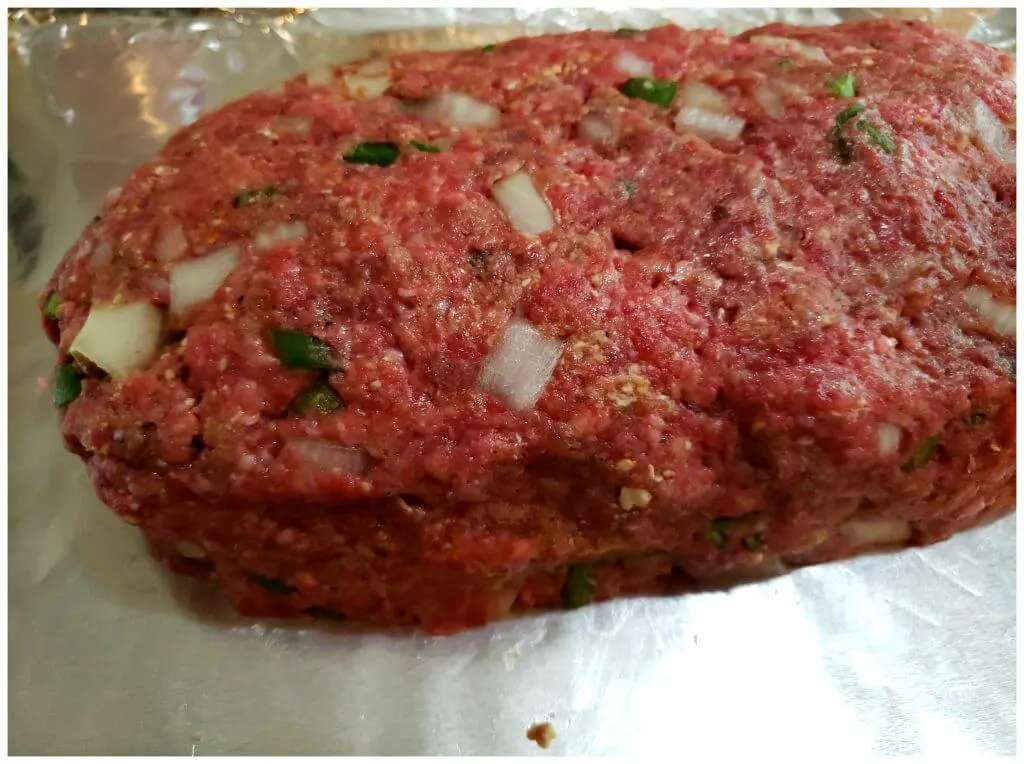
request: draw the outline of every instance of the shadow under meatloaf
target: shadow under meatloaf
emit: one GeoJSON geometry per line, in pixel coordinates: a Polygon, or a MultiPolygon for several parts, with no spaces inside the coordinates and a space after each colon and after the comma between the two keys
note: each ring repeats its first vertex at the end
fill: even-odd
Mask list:
{"type": "Polygon", "coordinates": [[[161,156],[116,192],[58,269],[39,302],[61,355],[56,391],[66,443],[85,460],[100,498],[145,533],[155,554],[180,572],[217,580],[241,613],[349,619],[453,632],[522,609],[579,605],[620,595],[720,585],[873,550],[931,543],[1010,511],[1015,499],[1015,198],[1012,58],[916,23],[868,22],[826,28],[769,27],[737,37],[667,27],[640,33],[585,33],[511,41],[492,50],[412,54],[311,73],[211,113],[173,138],[161,156]],[[113,352],[108,337],[128,306],[132,328],[113,352]]]}

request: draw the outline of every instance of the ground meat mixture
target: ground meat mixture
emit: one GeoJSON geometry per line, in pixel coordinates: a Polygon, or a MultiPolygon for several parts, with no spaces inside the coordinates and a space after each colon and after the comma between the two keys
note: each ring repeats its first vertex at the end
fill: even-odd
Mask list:
{"type": "Polygon", "coordinates": [[[671,27],[539,37],[457,52],[415,53],[315,71],[215,110],[173,137],[158,158],[116,190],[58,268],[40,299],[46,329],[60,350],[54,393],[67,446],[82,456],[100,498],[145,533],[155,553],[178,570],[216,580],[243,614],[350,619],[452,632],[529,608],[573,607],[624,594],[713,585],[877,549],[934,542],[1008,512],[1015,500],[1015,88],[1011,56],[919,23],[872,21],[822,28],[775,25],[739,35],[671,27]]]}

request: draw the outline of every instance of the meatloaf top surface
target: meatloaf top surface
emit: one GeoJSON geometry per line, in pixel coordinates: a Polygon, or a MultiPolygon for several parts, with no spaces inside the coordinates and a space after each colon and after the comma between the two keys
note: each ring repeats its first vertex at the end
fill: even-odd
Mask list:
{"type": "Polygon", "coordinates": [[[115,380],[87,368],[80,395],[63,409],[64,437],[98,469],[121,464],[137,500],[181,494],[225,502],[344,502],[410,494],[428,501],[522,503],[559,475],[601,473],[628,491],[606,497],[617,509],[686,507],[710,515],[738,515],[770,502],[789,484],[838,471],[896,473],[945,423],[994,408],[1011,445],[1015,344],[1005,320],[1015,301],[1015,92],[1011,56],[920,24],[877,21],[817,29],[776,25],[739,36],[666,27],[633,34],[584,33],[523,39],[481,50],[410,54],[297,77],[276,92],[259,92],[212,112],[174,136],[160,155],[116,191],[55,272],[47,291],[60,293],[49,327],[64,360],[94,305],[142,301],[166,310],[172,266],[235,246],[238,262],[212,297],[166,319],[160,347],[146,367],[115,380]],[[557,341],[558,359],[537,400],[514,406],[482,372],[512,320],[543,339],[557,341]],[[328,343],[339,365],[325,377],[345,404],[335,411],[296,417],[291,403],[319,374],[282,365],[267,336],[274,326],[298,330],[328,343]],[[521,170],[554,217],[551,229],[531,236],[515,229],[493,186],[521,170]],[[431,107],[444,92],[464,94],[501,112],[495,124],[457,128],[431,107]],[[363,460],[350,469],[324,469],[293,443],[350,445],[363,460]],[[668,106],[638,96],[626,81],[637,74],[678,83],[679,92],[668,106]],[[720,127],[679,125],[680,100],[703,95],[720,127]],[[395,144],[398,158],[386,165],[348,161],[366,142],[395,144]],[[515,478],[530,464],[530,485],[515,478]]]}

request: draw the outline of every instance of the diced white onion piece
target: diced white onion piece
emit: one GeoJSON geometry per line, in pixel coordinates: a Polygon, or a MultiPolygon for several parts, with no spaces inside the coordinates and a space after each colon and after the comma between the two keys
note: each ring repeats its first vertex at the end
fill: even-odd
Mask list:
{"type": "Polygon", "coordinates": [[[750,38],[751,43],[779,49],[799,54],[808,59],[827,63],[831,62],[821,47],[809,45],[789,38],[763,35],[755,35],[750,38]]]}
{"type": "Polygon", "coordinates": [[[387,76],[363,76],[356,74],[346,74],[344,78],[347,89],[353,97],[364,99],[376,98],[384,94],[391,85],[391,79],[387,76]]]}
{"type": "Polygon", "coordinates": [[[579,121],[579,134],[585,139],[595,143],[602,143],[609,140],[613,137],[613,130],[607,121],[595,114],[587,114],[579,121]]]}
{"type": "Polygon", "coordinates": [[[90,257],[90,266],[95,269],[106,267],[112,262],[113,256],[113,248],[108,240],[102,240],[96,244],[90,257]]]}
{"type": "Polygon", "coordinates": [[[175,221],[161,230],[157,245],[157,259],[162,262],[172,262],[183,256],[188,251],[188,243],[183,229],[179,222],[175,221]]]}
{"type": "Polygon", "coordinates": [[[740,564],[726,570],[710,575],[700,576],[699,581],[700,585],[710,589],[725,588],[767,580],[775,578],[788,572],[788,567],[777,557],[773,555],[762,558],[761,562],[750,564],[740,564]]]}
{"type": "Polygon", "coordinates": [[[240,253],[238,246],[232,246],[201,257],[183,261],[171,267],[169,277],[169,306],[172,313],[179,314],[196,304],[210,299],[217,291],[223,282],[238,264],[240,253]]]}
{"type": "Polygon", "coordinates": [[[306,76],[307,84],[312,87],[325,86],[332,84],[334,81],[334,73],[330,66],[319,66],[307,72],[306,76]]]}
{"type": "Polygon", "coordinates": [[[879,427],[878,434],[878,453],[882,456],[889,456],[897,452],[901,443],[902,433],[902,429],[895,425],[888,423],[884,423],[879,427]]]}
{"type": "Polygon", "coordinates": [[[653,66],[651,62],[641,58],[629,51],[625,51],[616,56],[615,63],[618,69],[628,75],[635,77],[649,77],[653,75],[653,66]]]}
{"type": "Polygon", "coordinates": [[[365,62],[355,70],[357,74],[364,76],[371,76],[387,74],[390,69],[390,63],[386,57],[379,57],[365,62]]]}
{"type": "Polygon", "coordinates": [[[462,128],[493,127],[500,123],[501,113],[497,108],[467,95],[455,92],[444,92],[428,101],[417,109],[424,117],[440,121],[452,127],[462,128]]]}
{"type": "Polygon", "coordinates": [[[201,546],[189,541],[183,541],[178,543],[177,548],[178,553],[183,557],[190,559],[203,559],[207,556],[205,551],[201,546]]]}
{"type": "Polygon", "coordinates": [[[514,229],[527,236],[534,236],[549,230],[554,226],[554,218],[545,198],[538,192],[529,174],[524,171],[519,171],[493,184],[491,191],[494,198],[505,214],[514,229]]]}
{"type": "Polygon", "coordinates": [[[363,475],[368,470],[369,464],[368,456],[363,449],[344,445],[329,441],[309,438],[294,438],[288,441],[289,446],[304,460],[317,466],[329,469],[340,469],[356,475],[363,475]]]}
{"type": "Polygon", "coordinates": [[[727,98],[722,92],[701,82],[692,82],[683,87],[679,96],[679,102],[682,108],[689,108],[721,114],[726,113],[728,106],[727,98]]]}
{"type": "Polygon", "coordinates": [[[646,507],[650,502],[652,497],[650,492],[646,490],[627,486],[623,486],[620,490],[619,503],[623,509],[628,511],[638,507],[646,507]]]}
{"type": "Polygon", "coordinates": [[[781,99],[777,91],[769,85],[761,84],[754,89],[754,99],[768,115],[775,119],[782,117],[784,109],[781,99]]]}
{"type": "Polygon", "coordinates": [[[104,200],[104,205],[110,204],[116,201],[120,198],[122,191],[122,187],[118,186],[115,186],[106,193],[104,200]]]}
{"type": "Polygon", "coordinates": [[[677,131],[684,133],[690,133],[707,140],[721,139],[728,140],[734,140],[739,137],[745,125],[745,120],[734,116],[713,113],[702,109],[690,108],[683,108],[677,114],[675,124],[677,131]]]}
{"type": "Polygon", "coordinates": [[[842,526],[841,531],[846,540],[855,547],[873,547],[906,543],[911,538],[911,528],[908,521],[900,519],[875,519],[873,520],[855,520],[847,522],[842,526]]]}
{"type": "Polygon", "coordinates": [[[301,220],[289,223],[278,223],[266,228],[258,233],[255,240],[255,248],[261,251],[270,249],[281,243],[304,238],[308,232],[306,226],[301,220]]]}
{"type": "Polygon", "coordinates": [[[89,362],[106,372],[114,379],[122,378],[132,371],[148,366],[154,358],[160,343],[163,315],[158,308],[147,302],[138,302],[121,305],[93,305],[84,324],[70,347],[71,355],[89,362]]]}
{"type": "Polygon", "coordinates": [[[543,392],[552,375],[563,350],[563,343],[542,334],[528,322],[514,318],[509,323],[481,369],[479,386],[503,399],[511,408],[521,411],[532,408],[543,392]]]}
{"type": "Polygon", "coordinates": [[[303,117],[276,117],[273,122],[273,128],[285,132],[308,132],[311,126],[310,119],[303,117]]]}
{"type": "Polygon", "coordinates": [[[1016,327],[1016,314],[1015,305],[1000,302],[994,299],[991,293],[982,286],[971,286],[964,291],[964,298],[968,305],[974,309],[996,333],[1004,336],[1015,337],[1016,327]]]}
{"type": "Polygon", "coordinates": [[[979,140],[1003,162],[1009,164],[1015,164],[1015,146],[1000,120],[982,100],[975,99],[973,105],[973,113],[975,132],[979,140]]]}

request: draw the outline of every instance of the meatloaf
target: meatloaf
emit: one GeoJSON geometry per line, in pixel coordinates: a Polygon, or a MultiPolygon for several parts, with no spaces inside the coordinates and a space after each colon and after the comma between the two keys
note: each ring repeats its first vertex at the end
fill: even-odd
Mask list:
{"type": "Polygon", "coordinates": [[[65,443],[82,457],[101,500],[143,531],[154,553],[177,570],[215,580],[241,613],[260,616],[333,617],[452,633],[523,609],[579,606],[619,595],[703,587],[869,551],[932,543],[1011,511],[1015,497],[1015,89],[1012,56],[921,24],[874,21],[819,28],[773,25],[737,36],[671,27],[537,37],[472,50],[404,54],[314,71],[222,107],[175,134],[158,157],[113,191],[39,296],[46,329],[60,351],[54,391],[65,443]]]}

